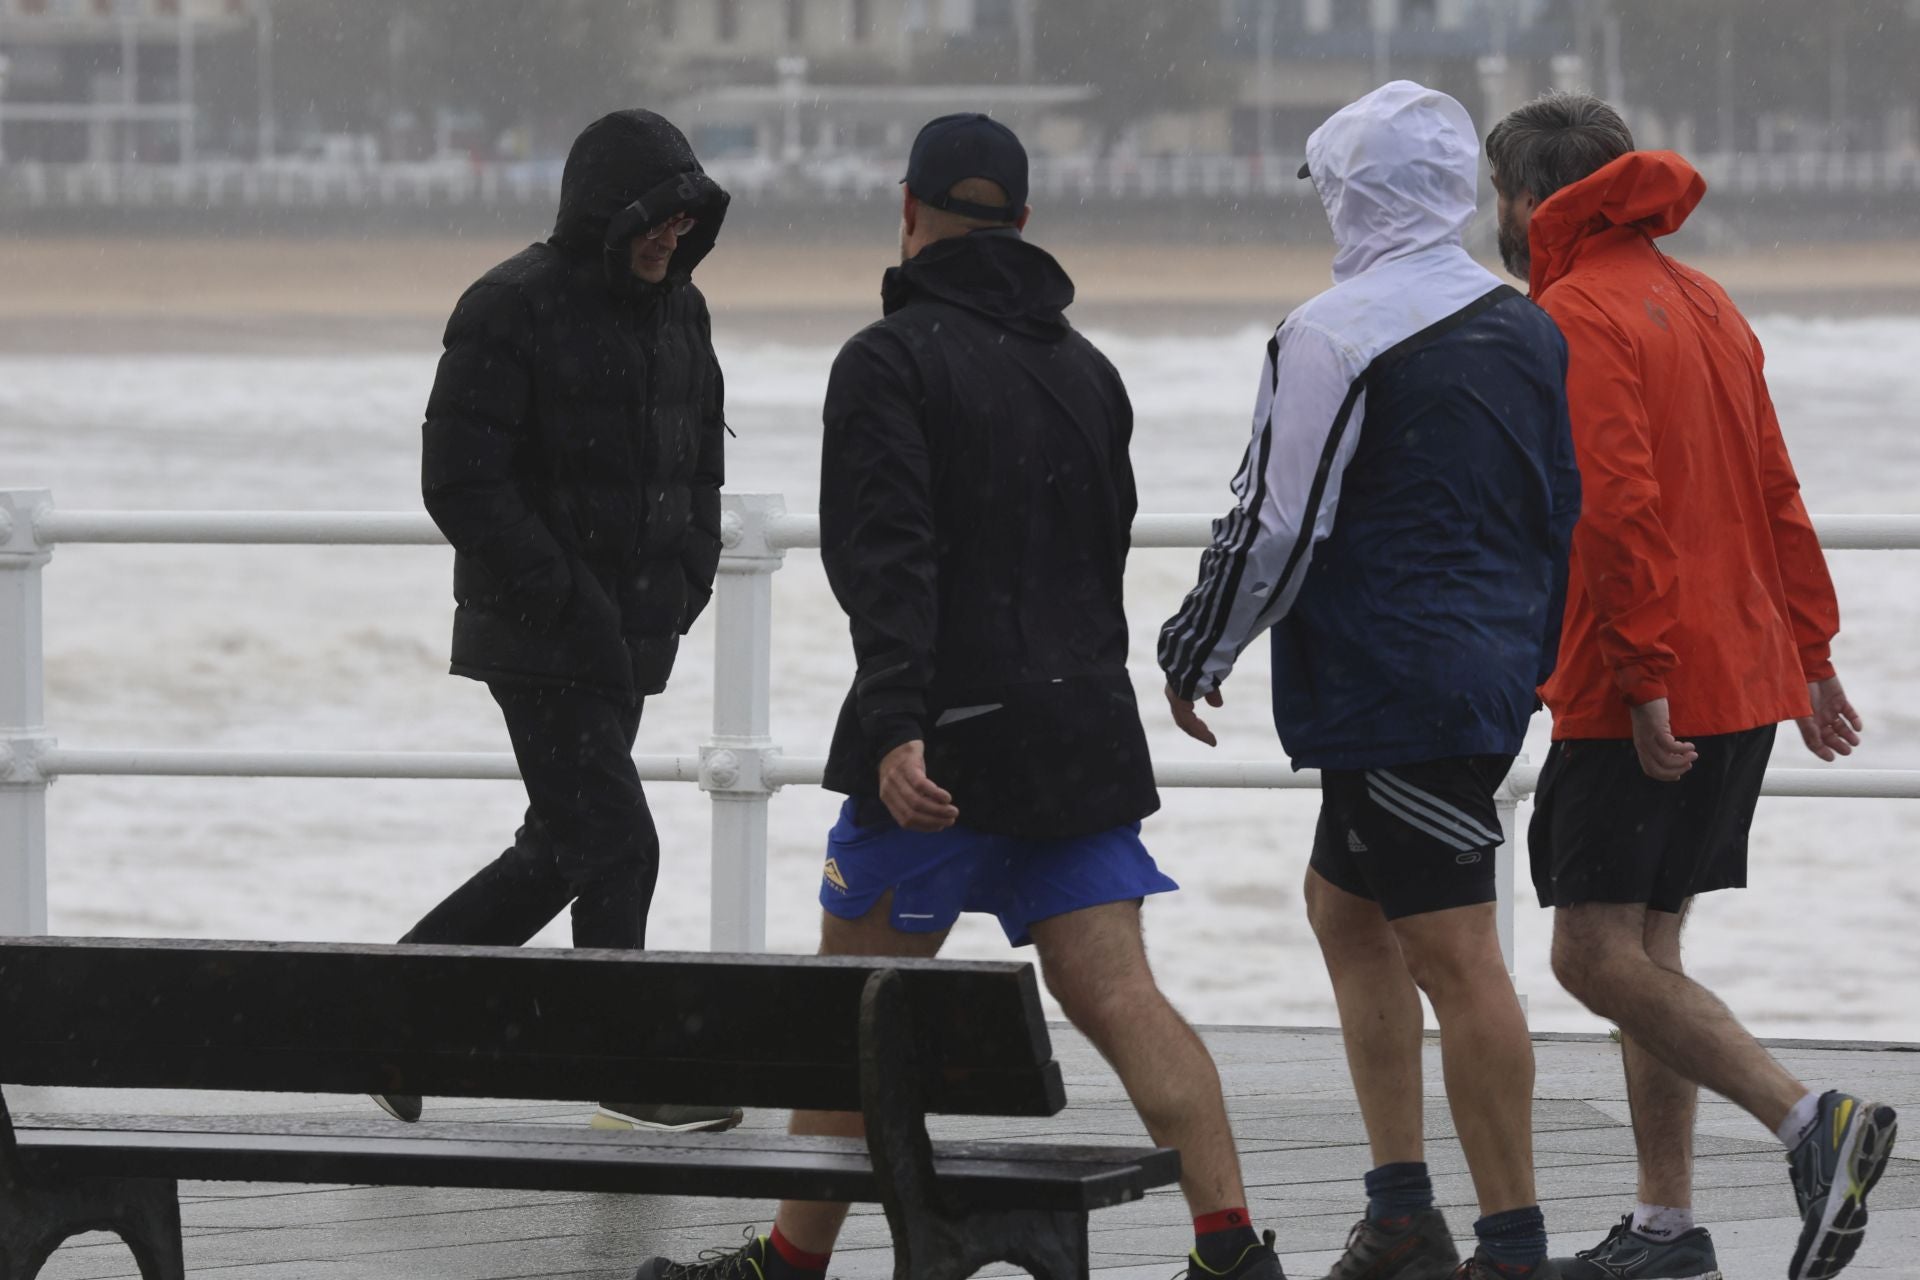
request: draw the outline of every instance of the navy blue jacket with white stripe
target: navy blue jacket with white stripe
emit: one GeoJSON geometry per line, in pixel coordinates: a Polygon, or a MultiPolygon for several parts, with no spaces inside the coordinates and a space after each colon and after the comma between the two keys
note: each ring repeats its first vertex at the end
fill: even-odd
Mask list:
{"type": "Polygon", "coordinates": [[[1272,628],[1274,718],[1294,766],[1353,770],[1462,756],[1516,753],[1556,655],[1579,492],[1565,393],[1566,345],[1549,317],[1469,258],[1461,237],[1475,210],[1478,154],[1471,118],[1451,97],[1398,81],[1339,113],[1309,140],[1308,161],[1338,242],[1334,287],[1290,314],[1268,347],[1251,443],[1233,486],[1238,504],[1216,523],[1196,587],[1162,631],[1159,659],[1173,693],[1190,701],[1218,688],[1253,639],[1272,628]]]}

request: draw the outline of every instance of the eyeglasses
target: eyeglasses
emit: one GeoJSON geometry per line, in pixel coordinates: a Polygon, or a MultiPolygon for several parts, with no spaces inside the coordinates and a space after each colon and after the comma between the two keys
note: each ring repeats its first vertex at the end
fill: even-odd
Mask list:
{"type": "Polygon", "coordinates": [[[691,216],[681,216],[667,221],[646,231],[643,237],[648,240],[656,240],[670,232],[677,238],[687,236],[698,224],[698,219],[691,216]]]}

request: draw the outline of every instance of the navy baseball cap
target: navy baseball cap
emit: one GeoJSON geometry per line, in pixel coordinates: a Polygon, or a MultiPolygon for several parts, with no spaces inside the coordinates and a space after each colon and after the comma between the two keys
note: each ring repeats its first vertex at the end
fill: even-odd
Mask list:
{"type": "Polygon", "coordinates": [[[939,117],[923,127],[913,143],[904,184],[919,201],[937,209],[990,222],[1011,223],[1018,219],[1027,202],[1029,187],[1028,158],[1025,148],[1011,129],[981,113],[963,113],[939,117]],[[1002,208],[955,199],[948,194],[956,184],[975,178],[991,180],[1007,192],[1009,203],[1002,208]]]}

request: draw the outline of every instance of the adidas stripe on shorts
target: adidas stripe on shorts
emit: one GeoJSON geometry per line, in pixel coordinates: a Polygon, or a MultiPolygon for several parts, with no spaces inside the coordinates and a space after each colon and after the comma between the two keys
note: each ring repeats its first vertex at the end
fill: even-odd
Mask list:
{"type": "Polygon", "coordinates": [[[1496,893],[1495,851],[1503,839],[1493,795],[1513,764],[1512,756],[1470,756],[1365,770],[1327,770],[1322,773],[1322,805],[1310,866],[1326,880],[1346,892],[1377,902],[1388,919],[1395,919],[1495,901],[1496,893]]]}

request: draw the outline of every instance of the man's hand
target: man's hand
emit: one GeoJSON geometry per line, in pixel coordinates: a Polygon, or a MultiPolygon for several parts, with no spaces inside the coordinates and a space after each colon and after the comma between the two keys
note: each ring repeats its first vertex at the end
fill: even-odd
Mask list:
{"type": "Polygon", "coordinates": [[[1697,751],[1693,745],[1676,740],[1671,729],[1669,703],[1665,697],[1632,708],[1633,741],[1644,773],[1652,779],[1665,782],[1677,781],[1689,771],[1697,758],[1697,751]]]}
{"type": "MultiPolygon", "coordinates": [[[[1204,720],[1195,711],[1195,704],[1191,701],[1179,698],[1169,684],[1165,691],[1176,725],[1189,736],[1211,747],[1217,747],[1216,737],[1204,720]]],[[[1205,695],[1205,701],[1209,706],[1217,708],[1223,705],[1223,695],[1217,689],[1205,695]]]]}
{"type": "Polygon", "coordinates": [[[915,740],[896,747],[885,756],[879,767],[880,798],[897,824],[905,830],[923,833],[939,832],[954,825],[960,816],[950,794],[933,783],[926,773],[923,741],[915,740]]]}
{"type": "Polygon", "coordinates": [[[1838,677],[1834,676],[1808,685],[1813,714],[1795,721],[1807,749],[1823,761],[1831,762],[1840,756],[1850,755],[1854,747],[1859,745],[1863,720],[1848,698],[1838,677]]]}

